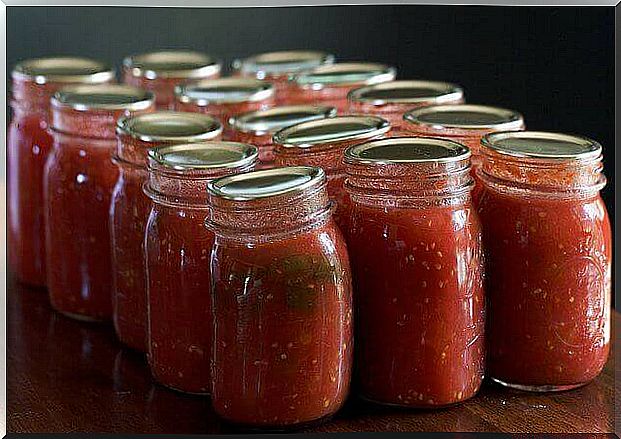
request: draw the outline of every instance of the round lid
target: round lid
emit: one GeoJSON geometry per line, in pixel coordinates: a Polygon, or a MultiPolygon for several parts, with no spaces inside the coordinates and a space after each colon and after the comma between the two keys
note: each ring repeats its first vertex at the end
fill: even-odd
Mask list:
{"type": "Polygon", "coordinates": [[[258,150],[255,146],[236,142],[212,141],[213,142],[193,143],[151,148],[148,151],[149,158],[158,164],[171,169],[178,170],[195,170],[219,168],[239,168],[250,164],[257,160],[258,150]]]}
{"type": "Polygon", "coordinates": [[[282,51],[263,53],[241,60],[237,60],[233,62],[233,68],[239,70],[244,74],[253,74],[260,78],[265,78],[265,76],[295,73],[311,69],[324,64],[332,64],[334,61],[334,56],[325,52],[317,51],[308,51],[301,50],[297,51],[282,51]]]}
{"type": "Polygon", "coordinates": [[[94,110],[122,110],[135,111],[147,109],[153,105],[154,99],[153,93],[142,89],[126,85],[110,84],[104,84],[102,85],[82,85],[65,87],[54,94],[51,101],[54,106],[63,107],[68,107],[79,111],[94,110]]]}
{"type": "Polygon", "coordinates": [[[192,102],[201,106],[207,105],[210,103],[231,103],[260,101],[273,96],[274,92],[272,84],[255,79],[243,78],[220,78],[218,79],[200,81],[199,83],[181,86],[177,86],[175,91],[181,102],[187,103],[192,102]]]}
{"type": "Polygon", "coordinates": [[[298,192],[323,183],[326,179],[324,171],[319,167],[296,166],[267,169],[223,177],[212,181],[208,185],[208,191],[215,196],[229,200],[244,201],[270,197],[291,193],[298,192]]]}
{"type": "Polygon", "coordinates": [[[33,59],[23,61],[16,65],[12,73],[14,78],[26,80],[32,80],[40,84],[48,82],[73,83],[102,83],[112,81],[115,77],[114,70],[108,65],[100,61],[78,57],[48,57],[33,59]]]}
{"type": "Polygon", "coordinates": [[[222,131],[222,124],[214,117],[197,113],[162,111],[152,113],[121,117],[117,122],[117,134],[125,134],[145,142],[170,141],[182,141],[209,140],[218,136],[222,131]]]}
{"type": "Polygon", "coordinates": [[[470,150],[465,146],[453,141],[443,139],[422,137],[396,137],[372,141],[348,148],[345,152],[345,162],[353,164],[363,164],[420,163],[430,162],[441,163],[461,161],[470,157],[470,150]]]}
{"type": "Polygon", "coordinates": [[[381,83],[394,80],[396,76],[396,70],[394,67],[382,64],[357,62],[346,62],[319,66],[310,71],[301,73],[295,76],[294,80],[300,87],[310,87],[315,89],[319,89],[327,85],[334,86],[345,86],[357,84],[366,85],[381,83]]]}
{"type": "Polygon", "coordinates": [[[336,108],[327,106],[300,106],[287,106],[277,107],[265,110],[244,113],[230,118],[229,124],[237,130],[242,132],[259,134],[264,133],[268,133],[272,134],[281,129],[304,122],[323,119],[336,116],[336,108]]]}
{"type": "Polygon", "coordinates": [[[383,105],[389,103],[409,103],[432,102],[436,103],[451,102],[459,99],[463,99],[463,89],[457,85],[451,83],[419,80],[397,80],[368,86],[356,89],[351,91],[348,96],[348,100],[360,102],[369,103],[373,105],[383,105]]]}
{"type": "Polygon", "coordinates": [[[144,77],[151,79],[158,77],[185,78],[196,78],[212,76],[220,72],[222,63],[210,56],[199,52],[184,50],[163,50],[130,56],[123,60],[123,64],[126,68],[130,69],[133,76],[138,77],[144,77]]]}
{"type": "Polygon", "coordinates": [[[523,117],[520,113],[510,110],[502,108],[480,105],[467,105],[443,105],[418,108],[405,113],[404,120],[414,124],[424,125],[439,128],[486,129],[492,129],[505,131],[509,130],[518,129],[523,125],[523,117]]]}
{"type": "Polygon", "coordinates": [[[602,150],[601,145],[597,142],[584,137],[558,133],[530,131],[512,131],[495,133],[484,136],[481,142],[483,146],[502,154],[520,158],[571,160],[580,160],[600,157],[602,150]]]}
{"type": "Polygon", "coordinates": [[[338,116],[333,118],[311,121],[302,123],[288,127],[277,132],[274,136],[274,142],[282,145],[286,147],[308,147],[319,144],[351,140],[371,138],[388,132],[390,128],[389,122],[377,116],[338,116]]]}

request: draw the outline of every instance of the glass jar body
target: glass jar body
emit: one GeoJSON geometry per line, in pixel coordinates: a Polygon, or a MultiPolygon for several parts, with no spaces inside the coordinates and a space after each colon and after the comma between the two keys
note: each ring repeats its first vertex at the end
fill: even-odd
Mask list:
{"type": "Polygon", "coordinates": [[[353,89],[361,85],[343,86],[324,86],[318,90],[311,87],[303,87],[292,85],[286,101],[288,105],[308,104],[309,105],[323,105],[335,107],[339,115],[343,115],[349,113],[349,103],[346,95],[353,89]]]}
{"type": "Polygon", "coordinates": [[[254,169],[268,169],[274,167],[274,145],[271,133],[263,133],[259,134],[253,133],[248,133],[230,128],[229,131],[229,140],[232,141],[250,144],[256,146],[259,151],[259,161],[254,169]]]}

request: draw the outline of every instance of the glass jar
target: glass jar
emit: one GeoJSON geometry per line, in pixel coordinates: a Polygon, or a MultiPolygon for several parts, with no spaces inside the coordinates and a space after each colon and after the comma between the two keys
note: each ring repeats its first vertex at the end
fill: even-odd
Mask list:
{"type": "Polygon", "coordinates": [[[387,119],[393,127],[392,136],[399,136],[407,135],[403,118],[404,112],[418,107],[434,105],[460,104],[464,102],[464,93],[461,87],[452,83],[418,80],[398,80],[354,89],[348,94],[349,112],[353,114],[373,114],[387,119]]]}
{"type": "Polygon", "coordinates": [[[335,413],[342,405],[348,392],[352,359],[352,317],[351,278],[347,250],[342,236],[332,217],[324,170],[312,166],[268,169],[214,180],[208,187],[212,211],[207,225],[214,230],[216,237],[211,259],[214,327],[212,366],[213,391],[212,404],[217,414],[232,423],[261,428],[282,428],[303,425],[325,419],[335,413]]]}
{"type": "Polygon", "coordinates": [[[351,90],[368,85],[376,84],[394,80],[396,76],[396,71],[394,67],[376,63],[348,62],[320,66],[312,70],[295,75],[292,79],[288,101],[289,103],[302,104],[330,105],[336,108],[339,113],[347,113],[349,106],[347,96],[351,90]]]}
{"type": "Polygon", "coordinates": [[[259,148],[259,162],[258,169],[273,167],[274,157],[273,135],[281,129],[304,122],[328,118],[336,116],[336,111],[333,107],[321,106],[283,106],[265,110],[243,113],[232,117],[229,121],[230,133],[230,140],[253,144],[259,148]]]}
{"type": "Polygon", "coordinates": [[[227,140],[231,137],[229,128],[226,124],[231,117],[237,114],[268,109],[274,105],[274,88],[272,84],[258,80],[243,78],[221,78],[177,87],[175,91],[177,100],[175,106],[176,110],[209,114],[219,119],[224,127],[223,138],[227,140]]]}
{"type": "Polygon", "coordinates": [[[47,283],[52,305],[57,311],[72,317],[84,320],[106,320],[112,317],[112,276],[109,216],[111,198],[114,186],[118,178],[118,171],[110,158],[116,146],[115,128],[117,119],[123,115],[150,112],[154,107],[154,97],[152,93],[129,86],[114,85],[83,86],[65,87],[51,98],[52,118],[53,149],[46,164],[44,177],[45,201],[47,283]]]}
{"type": "Polygon", "coordinates": [[[488,373],[493,380],[506,386],[531,391],[553,391],[570,389],[587,383],[600,373],[606,362],[610,345],[610,311],[612,242],[609,218],[599,192],[605,184],[602,168],[601,146],[596,142],[580,137],[554,133],[522,131],[490,134],[482,139],[483,164],[477,171],[483,188],[478,208],[483,226],[487,279],[486,288],[489,300],[488,351],[488,373]]]}
{"type": "Polygon", "coordinates": [[[484,340],[485,306],[483,279],[480,222],[470,200],[471,178],[468,148],[452,141],[431,138],[397,137],[369,142],[349,148],[345,154],[347,173],[346,185],[352,201],[348,247],[351,259],[356,305],[356,357],[359,392],[363,398],[382,404],[408,407],[431,408],[446,406],[465,401],[477,392],[483,379],[485,350],[484,340]]]}
{"type": "Polygon", "coordinates": [[[143,184],[147,176],[147,151],[150,147],[219,139],[222,129],[221,125],[214,117],[198,114],[161,111],[152,113],[120,118],[117,123],[117,145],[114,161],[119,169],[119,176],[113,191],[110,212],[110,219],[113,265],[112,275],[113,319],[116,332],[121,342],[128,346],[141,351],[147,351],[147,310],[146,279],[143,249],[146,224],[151,208],[151,200],[143,193],[143,184]]]}
{"type": "Polygon", "coordinates": [[[384,137],[390,130],[390,124],[384,119],[373,116],[339,116],[333,118],[307,122],[283,129],[274,135],[275,152],[275,165],[280,166],[317,166],[323,168],[327,175],[327,188],[330,198],[336,202],[335,210],[333,215],[342,232],[346,234],[348,228],[349,198],[343,185],[345,178],[343,155],[346,148],[373,139],[384,137]]]}
{"type": "Polygon", "coordinates": [[[283,51],[269,52],[256,55],[244,59],[240,59],[233,61],[233,75],[266,80],[274,84],[276,93],[276,100],[278,105],[287,105],[288,96],[291,84],[289,80],[291,75],[312,69],[321,65],[332,64],[335,58],[334,55],[319,51],[293,50],[295,51],[283,51]]]}
{"type": "Polygon", "coordinates": [[[12,89],[10,103],[13,115],[8,130],[7,150],[8,170],[7,174],[9,207],[8,214],[9,251],[8,256],[11,271],[19,281],[34,286],[46,286],[45,254],[45,234],[43,200],[43,175],[45,163],[52,148],[52,137],[48,131],[50,106],[49,99],[62,86],[82,83],[99,84],[114,81],[114,71],[101,62],[84,58],[56,57],[33,59],[19,63],[12,72],[12,89]]]}
{"type": "Polygon", "coordinates": [[[215,235],[204,226],[208,208],[206,185],[211,179],[230,174],[252,170],[258,155],[256,147],[238,143],[213,141],[201,143],[167,146],[149,150],[149,176],[144,191],[153,201],[146,229],[145,250],[148,292],[148,358],[151,371],[156,381],[175,390],[191,393],[209,393],[211,388],[210,362],[212,330],[211,281],[209,262],[215,235]]]}
{"type": "Polygon", "coordinates": [[[197,82],[204,79],[211,79],[220,77],[222,63],[210,56],[199,52],[183,50],[163,50],[161,51],[151,52],[130,56],[123,60],[123,81],[128,84],[151,91],[155,94],[157,108],[163,110],[168,109],[172,110],[175,100],[174,88],[178,85],[197,82]]]}

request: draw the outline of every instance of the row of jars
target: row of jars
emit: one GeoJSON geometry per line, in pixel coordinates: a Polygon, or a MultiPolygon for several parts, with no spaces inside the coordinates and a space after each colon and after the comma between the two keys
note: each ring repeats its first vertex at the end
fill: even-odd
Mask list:
{"type": "MultiPolygon", "coordinates": [[[[147,352],[154,379],[170,387],[190,393],[211,393],[215,410],[231,422],[262,426],[298,425],[326,417],[338,410],[347,394],[352,365],[354,302],[358,393],[374,402],[415,407],[445,406],[465,400],[478,391],[487,362],[487,374],[500,383],[528,390],[562,390],[587,383],[601,371],[609,350],[611,244],[608,220],[599,192],[605,181],[601,171],[601,147],[595,142],[575,136],[525,131],[520,114],[497,108],[440,102],[405,112],[422,100],[418,83],[395,81],[350,92],[350,97],[362,95],[398,125],[376,116],[338,116],[332,107],[279,107],[225,115],[226,130],[214,116],[196,114],[210,105],[187,107],[194,113],[154,112],[151,93],[124,86],[81,86],[56,93],[52,99],[51,134],[54,146],[45,171],[45,196],[40,206],[31,202],[37,180],[11,180],[17,166],[10,161],[10,216],[21,202],[32,216],[42,207],[47,240],[47,286],[55,309],[81,319],[113,319],[118,336],[127,345],[147,352]]],[[[13,254],[27,263],[30,255],[12,241],[13,254]]],[[[26,127],[17,110],[13,126],[26,127]]],[[[11,130],[11,140],[31,141],[11,130]]]]}

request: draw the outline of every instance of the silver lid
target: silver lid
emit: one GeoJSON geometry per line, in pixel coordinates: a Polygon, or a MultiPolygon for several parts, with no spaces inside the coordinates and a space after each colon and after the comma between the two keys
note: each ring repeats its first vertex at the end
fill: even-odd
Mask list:
{"type": "Polygon", "coordinates": [[[501,154],[519,158],[566,160],[580,160],[596,158],[602,154],[602,146],[597,142],[584,137],[566,134],[548,132],[526,131],[513,131],[511,132],[498,132],[484,136],[481,142],[483,146],[491,149],[501,154]]]}
{"type": "Polygon", "coordinates": [[[275,107],[270,109],[243,113],[229,119],[229,123],[232,127],[241,132],[259,134],[273,134],[279,130],[300,123],[315,120],[319,120],[336,116],[336,108],[327,106],[311,106],[299,105],[297,106],[289,106],[275,107]]]}
{"type": "Polygon", "coordinates": [[[208,185],[208,190],[211,194],[224,199],[238,201],[245,201],[275,196],[302,191],[311,187],[323,184],[326,178],[323,170],[317,167],[298,166],[267,169],[223,177],[212,181],[208,185]]]}
{"type": "Polygon", "coordinates": [[[233,63],[233,68],[240,71],[244,75],[252,75],[262,79],[270,75],[292,74],[311,69],[324,64],[332,64],[334,61],[334,55],[319,51],[312,51],[299,50],[295,51],[278,51],[259,54],[242,60],[235,60],[233,63]]]}
{"type": "Polygon", "coordinates": [[[364,87],[353,90],[349,93],[348,98],[351,101],[368,103],[374,105],[382,105],[390,103],[397,103],[414,104],[424,102],[431,102],[435,103],[452,102],[463,98],[463,92],[462,88],[455,84],[443,82],[416,80],[398,80],[364,87]]]}
{"type": "Polygon", "coordinates": [[[219,73],[221,69],[221,62],[208,55],[199,52],[184,50],[163,50],[130,56],[123,59],[123,65],[130,70],[134,77],[144,77],[149,79],[153,79],[158,77],[171,78],[199,78],[212,76],[219,73]]]}
{"type": "Polygon", "coordinates": [[[12,75],[15,79],[31,80],[37,83],[42,84],[49,82],[72,83],[89,83],[93,84],[109,82],[115,79],[115,75],[114,70],[108,65],[100,61],[86,58],[76,57],[48,57],[26,60],[21,62],[15,66],[12,75]]]}
{"type": "Polygon", "coordinates": [[[351,62],[345,63],[337,63],[330,65],[325,65],[317,67],[310,71],[301,73],[295,76],[294,80],[299,86],[316,89],[320,89],[327,85],[331,86],[368,85],[380,83],[394,80],[396,76],[396,68],[387,65],[375,63],[351,62]]]}
{"type": "Polygon", "coordinates": [[[271,97],[275,93],[272,84],[255,79],[243,78],[220,78],[218,79],[206,80],[193,84],[185,85],[176,87],[175,92],[181,102],[186,103],[195,103],[196,105],[203,106],[213,103],[228,103],[251,102],[260,101],[271,97]]]}
{"type": "Polygon", "coordinates": [[[127,135],[145,142],[171,141],[186,142],[212,139],[221,134],[223,128],[221,123],[215,118],[211,116],[197,113],[162,111],[132,116],[121,117],[117,122],[117,133],[127,135]]]}
{"type": "Polygon", "coordinates": [[[350,147],[345,152],[345,162],[353,164],[370,164],[368,165],[399,163],[423,163],[427,162],[442,163],[460,161],[470,158],[471,153],[469,148],[456,142],[444,139],[421,137],[396,137],[372,141],[350,147]]]}
{"type": "Polygon", "coordinates": [[[480,105],[464,105],[444,105],[423,107],[409,111],[403,116],[404,120],[414,124],[430,126],[438,128],[485,129],[492,129],[505,131],[518,129],[522,127],[524,122],[523,117],[520,113],[510,110],[502,108],[480,105]]]}
{"type": "Polygon", "coordinates": [[[388,132],[390,128],[389,122],[377,116],[337,116],[337,117],[301,123],[284,129],[277,132],[274,136],[274,142],[287,147],[299,147],[303,148],[326,143],[360,139],[360,140],[375,137],[388,132]]]}
{"type": "Polygon", "coordinates": [[[135,111],[147,109],[153,105],[154,99],[153,93],[139,88],[125,85],[111,84],[105,84],[103,85],[82,85],[65,87],[54,94],[51,101],[53,106],[60,107],[68,107],[79,111],[94,110],[122,110],[135,111]]]}
{"type": "Polygon", "coordinates": [[[159,165],[176,170],[195,170],[219,168],[240,168],[251,164],[258,158],[258,149],[254,146],[242,143],[234,142],[212,141],[210,142],[181,144],[169,146],[150,148],[148,151],[149,158],[159,165]]]}

